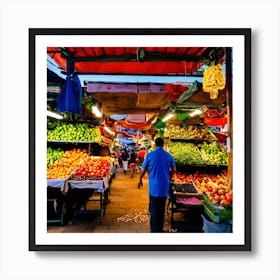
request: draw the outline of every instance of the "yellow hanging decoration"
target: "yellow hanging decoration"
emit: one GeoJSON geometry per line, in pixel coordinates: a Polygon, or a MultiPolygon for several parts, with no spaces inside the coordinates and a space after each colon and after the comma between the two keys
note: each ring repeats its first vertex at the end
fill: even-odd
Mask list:
{"type": "Polygon", "coordinates": [[[218,65],[212,66],[204,70],[203,77],[203,91],[205,92],[209,92],[210,94],[210,98],[215,100],[218,96],[218,90],[223,90],[225,87],[225,76],[223,72],[221,64],[216,64],[218,65]]]}

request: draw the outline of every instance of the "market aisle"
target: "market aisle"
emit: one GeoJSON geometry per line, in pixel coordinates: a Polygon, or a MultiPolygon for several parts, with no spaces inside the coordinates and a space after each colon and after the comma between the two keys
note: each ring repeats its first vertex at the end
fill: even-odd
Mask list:
{"type": "Polygon", "coordinates": [[[102,224],[96,225],[94,232],[126,232],[130,233],[145,232],[149,232],[148,198],[147,188],[147,180],[144,181],[144,186],[140,191],[137,187],[137,185],[139,174],[135,174],[134,178],[130,178],[129,174],[125,174],[121,171],[116,173],[116,177],[112,181],[110,189],[110,203],[108,203],[102,224]]]}
{"type": "MultiPolygon", "coordinates": [[[[118,171],[110,186],[110,202],[107,204],[106,211],[103,217],[102,223],[100,223],[100,217],[90,214],[82,214],[78,216],[76,222],[65,226],[53,225],[48,226],[48,233],[63,232],[73,232],[78,233],[87,232],[94,232],[105,233],[110,232],[114,233],[123,232],[133,233],[144,232],[149,232],[148,198],[148,192],[147,179],[143,179],[143,187],[140,191],[137,187],[137,185],[139,174],[136,174],[132,179],[128,174],[118,171]]],[[[87,202],[87,210],[96,209],[97,203],[95,202],[87,202]]]]}

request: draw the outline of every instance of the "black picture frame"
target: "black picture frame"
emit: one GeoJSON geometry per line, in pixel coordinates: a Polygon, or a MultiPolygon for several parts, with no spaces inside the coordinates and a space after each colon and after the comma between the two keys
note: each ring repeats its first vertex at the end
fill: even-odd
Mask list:
{"type": "MultiPolygon", "coordinates": [[[[32,251],[251,251],[251,151],[251,29],[247,28],[223,28],[219,29],[211,28],[194,28],[188,29],[184,28],[170,29],[155,29],[151,28],[127,29],[72,29],[31,28],[29,31],[29,250],[32,251]],[[101,245],[91,244],[87,245],[67,244],[41,244],[36,241],[36,229],[35,218],[38,214],[35,210],[35,202],[36,192],[39,182],[36,182],[36,167],[35,163],[36,153],[36,118],[35,111],[41,108],[36,108],[36,80],[35,76],[36,70],[36,61],[35,57],[36,49],[36,39],[40,36],[53,35],[57,36],[70,35],[78,36],[89,35],[137,35],[168,35],[213,36],[217,35],[226,36],[244,36],[244,94],[244,117],[244,147],[245,151],[244,156],[244,172],[245,176],[244,181],[244,201],[245,205],[244,220],[244,243],[223,245],[209,244],[205,245],[201,244],[191,245],[182,244],[170,245],[166,244],[162,245],[151,244],[143,245],[136,244],[128,245],[117,244],[111,245],[101,245]]],[[[40,186],[44,184],[40,182],[40,186]]]]}

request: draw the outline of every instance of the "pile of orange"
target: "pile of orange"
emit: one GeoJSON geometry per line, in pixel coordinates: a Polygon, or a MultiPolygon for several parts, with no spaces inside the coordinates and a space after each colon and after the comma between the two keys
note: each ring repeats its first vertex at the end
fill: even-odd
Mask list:
{"type": "Polygon", "coordinates": [[[69,176],[76,166],[80,164],[81,160],[85,158],[87,155],[87,150],[85,149],[75,149],[77,148],[68,151],[65,151],[61,159],[56,162],[56,163],[47,170],[47,179],[65,179],[69,176]]]}

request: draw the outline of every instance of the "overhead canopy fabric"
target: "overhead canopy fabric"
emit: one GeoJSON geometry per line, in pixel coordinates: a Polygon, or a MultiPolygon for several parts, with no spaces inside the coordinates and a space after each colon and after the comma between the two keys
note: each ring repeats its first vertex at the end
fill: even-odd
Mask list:
{"type": "Polygon", "coordinates": [[[124,128],[132,129],[137,130],[148,130],[152,128],[153,124],[149,123],[132,123],[125,120],[121,120],[123,121],[117,121],[117,125],[119,125],[124,128]]]}
{"type": "Polygon", "coordinates": [[[128,114],[127,117],[127,121],[137,123],[142,123],[146,122],[146,114],[128,114]]]}
{"type": "Polygon", "coordinates": [[[164,110],[168,107],[168,102],[169,98],[164,85],[154,84],[116,84],[94,83],[89,83],[87,86],[87,92],[92,93],[93,98],[98,102],[102,104],[102,111],[109,115],[112,114],[127,114],[131,113],[136,114],[157,113],[164,110]]]}
{"type": "Polygon", "coordinates": [[[54,59],[59,66],[66,71],[67,69],[67,60],[74,65],[72,70],[82,74],[111,74],[134,75],[185,75],[196,71],[205,63],[217,58],[214,54],[219,51],[219,55],[223,53],[223,48],[191,47],[69,47],[65,48],[57,47],[48,47],[47,51],[49,56],[54,59]]]}

